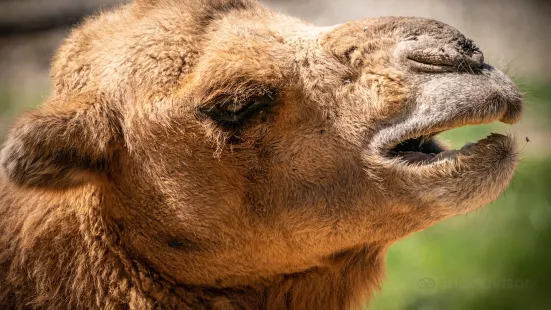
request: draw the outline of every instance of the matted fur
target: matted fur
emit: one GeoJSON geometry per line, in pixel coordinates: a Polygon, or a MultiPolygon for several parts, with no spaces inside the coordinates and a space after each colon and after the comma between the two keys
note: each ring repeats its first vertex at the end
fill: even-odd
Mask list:
{"type": "Polygon", "coordinates": [[[323,28],[269,10],[252,0],[140,0],[90,18],[72,32],[55,56],[52,67],[53,93],[42,106],[22,116],[14,125],[1,152],[0,207],[0,309],[354,309],[366,303],[382,278],[386,250],[393,242],[451,216],[467,213],[495,199],[509,183],[517,161],[514,140],[497,134],[481,141],[468,153],[430,165],[409,165],[380,155],[388,143],[462,125],[495,121],[515,122],[521,114],[521,97],[514,83],[484,62],[480,51],[456,29],[436,21],[414,18],[384,18],[364,20],[323,28]],[[267,97],[274,100],[238,125],[226,126],[212,114],[226,102],[236,104],[267,97]],[[461,59],[461,65],[452,71],[424,64],[447,58],[461,59]]]}

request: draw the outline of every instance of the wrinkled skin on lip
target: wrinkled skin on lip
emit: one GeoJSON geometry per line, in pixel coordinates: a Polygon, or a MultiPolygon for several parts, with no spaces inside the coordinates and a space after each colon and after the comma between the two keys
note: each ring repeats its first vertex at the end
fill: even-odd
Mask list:
{"type": "MultiPolygon", "coordinates": [[[[385,156],[391,147],[402,141],[464,125],[501,121],[514,124],[521,114],[521,95],[511,79],[484,62],[483,52],[453,27],[432,20],[395,17],[368,19],[322,28],[267,10],[254,1],[163,1],[143,0],[89,20],[72,33],[55,57],[52,72],[54,93],[43,106],[23,116],[14,126],[1,153],[3,176],[0,199],[4,214],[2,248],[5,265],[18,255],[29,255],[21,264],[39,264],[45,247],[40,234],[18,236],[21,245],[35,252],[21,254],[17,245],[5,250],[24,225],[47,225],[36,231],[63,231],[72,238],[70,227],[78,226],[84,236],[90,234],[83,223],[93,223],[94,231],[102,236],[97,246],[118,254],[127,273],[155,272],[157,286],[140,286],[136,296],[147,295],[160,304],[167,302],[157,287],[186,287],[172,293],[191,302],[196,291],[218,302],[219,295],[238,304],[270,303],[274,306],[332,308],[355,305],[379,283],[385,249],[395,241],[449,217],[474,210],[496,199],[510,182],[517,160],[515,143],[508,137],[495,134],[468,147],[468,152],[429,164],[413,165],[385,156]],[[27,222],[29,216],[46,219],[56,213],[56,221],[27,222]]],[[[30,302],[35,297],[22,295],[18,301],[30,302]]],[[[24,283],[32,287],[36,278],[24,283]]]]}

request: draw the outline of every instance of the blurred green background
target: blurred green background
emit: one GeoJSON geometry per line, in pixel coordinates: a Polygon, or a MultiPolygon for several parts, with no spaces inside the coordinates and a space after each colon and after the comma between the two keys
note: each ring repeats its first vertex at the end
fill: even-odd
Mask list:
{"type": "MultiPolygon", "coordinates": [[[[475,40],[485,53],[489,62],[507,71],[523,89],[526,99],[525,116],[521,122],[513,126],[494,124],[461,128],[442,134],[452,145],[459,148],[467,141],[476,141],[493,131],[510,133],[517,136],[521,151],[521,158],[515,178],[503,196],[491,205],[467,215],[449,219],[403,240],[392,246],[387,258],[388,266],[387,277],[371,304],[370,309],[416,309],[420,310],[443,309],[551,309],[551,61],[547,60],[551,45],[551,6],[548,1],[480,0],[402,0],[382,1],[372,0],[314,1],[268,0],[268,5],[284,12],[302,17],[319,25],[329,25],[363,17],[386,15],[413,15],[434,18],[452,24],[475,40]]],[[[54,51],[68,31],[68,27],[83,16],[103,7],[118,3],[125,0],[48,0],[0,0],[0,141],[14,118],[24,110],[38,105],[49,92],[48,63],[54,51]]]]}

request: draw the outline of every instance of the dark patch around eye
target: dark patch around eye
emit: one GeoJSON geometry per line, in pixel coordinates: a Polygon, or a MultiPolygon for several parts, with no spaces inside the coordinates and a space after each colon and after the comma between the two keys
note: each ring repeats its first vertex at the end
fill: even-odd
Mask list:
{"type": "Polygon", "coordinates": [[[250,97],[242,102],[236,103],[235,101],[229,100],[219,99],[217,103],[212,104],[207,107],[200,108],[201,112],[213,120],[223,128],[228,130],[237,129],[244,125],[247,120],[256,115],[263,113],[275,105],[276,95],[271,92],[263,95],[250,97]],[[237,104],[243,107],[236,111],[232,111],[227,107],[233,104],[237,104]]]}

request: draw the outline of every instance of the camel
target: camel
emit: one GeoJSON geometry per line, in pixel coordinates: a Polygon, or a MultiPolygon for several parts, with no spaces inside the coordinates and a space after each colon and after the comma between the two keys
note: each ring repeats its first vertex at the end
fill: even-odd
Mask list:
{"type": "Polygon", "coordinates": [[[511,136],[494,134],[454,151],[438,140],[437,134],[456,127],[501,121],[512,125],[522,115],[522,96],[514,82],[486,62],[479,47],[453,27],[434,20],[410,17],[385,17],[360,20],[323,28],[273,11],[252,0],[139,0],[89,18],[74,29],[52,59],[53,92],[40,107],[21,116],[11,128],[0,154],[0,309],[349,309],[364,306],[383,279],[385,254],[392,243],[445,219],[473,211],[496,199],[508,187],[517,163],[517,145],[511,136]]]}

